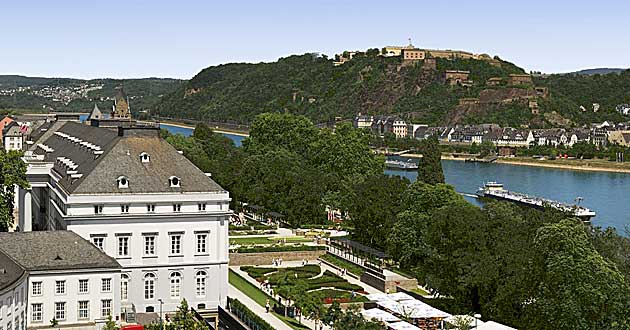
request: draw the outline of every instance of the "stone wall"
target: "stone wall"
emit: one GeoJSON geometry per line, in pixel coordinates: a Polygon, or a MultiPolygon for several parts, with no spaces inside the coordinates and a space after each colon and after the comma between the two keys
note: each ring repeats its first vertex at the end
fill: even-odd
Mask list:
{"type": "Polygon", "coordinates": [[[361,282],[365,283],[381,291],[385,292],[389,289],[390,293],[396,292],[396,288],[400,287],[407,290],[412,290],[418,288],[418,283],[416,279],[411,279],[402,277],[391,280],[386,280],[375,276],[367,272],[361,275],[361,282]]]}
{"type": "Polygon", "coordinates": [[[327,253],[324,249],[317,251],[299,251],[277,252],[247,253],[229,253],[229,266],[254,265],[271,265],[274,259],[282,258],[283,261],[300,261],[304,259],[311,261],[316,260],[322,255],[327,253]]]}

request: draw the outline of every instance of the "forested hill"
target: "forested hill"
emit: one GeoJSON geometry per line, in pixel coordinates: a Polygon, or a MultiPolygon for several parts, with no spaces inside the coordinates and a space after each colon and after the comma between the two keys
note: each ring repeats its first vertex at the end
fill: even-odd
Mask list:
{"type": "MultiPolygon", "coordinates": [[[[494,66],[487,61],[468,59],[449,60],[437,59],[434,67],[424,65],[426,61],[404,62],[398,57],[386,57],[362,54],[339,66],[334,66],[332,59],[312,54],[289,56],[272,63],[246,64],[227,64],[206,68],[168,97],[164,97],[156,107],[156,113],[168,117],[249,122],[258,114],[266,112],[283,112],[305,115],[317,122],[324,122],[336,117],[351,118],[358,113],[379,114],[399,114],[414,121],[433,124],[465,119],[467,114],[458,113],[463,118],[452,118],[449,113],[458,105],[458,98],[475,97],[486,87],[486,80],[492,77],[507,78],[510,73],[523,73],[522,69],[508,62],[500,61],[500,67],[494,66]],[[445,83],[444,74],[445,70],[468,70],[474,83],[473,87],[450,86],[445,83]]],[[[492,116],[499,107],[495,105],[487,115],[492,116]]],[[[505,107],[522,109],[522,105],[511,105],[505,107]]],[[[530,120],[525,108],[523,121],[530,120]]]]}
{"type": "Polygon", "coordinates": [[[15,75],[0,75],[0,110],[51,111],[49,110],[81,112],[90,111],[96,102],[102,110],[111,108],[116,87],[122,86],[130,99],[131,109],[135,114],[150,110],[159,100],[164,95],[169,94],[176,90],[183,82],[182,80],[166,78],[118,79],[99,79],[87,80],[67,78],[52,78],[30,77],[15,75]]]}
{"type": "Polygon", "coordinates": [[[593,75],[563,74],[534,79],[535,86],[550,88],[547,97],[534,97],[539,106],[539,114],[532,113],[529,101],[536,92],[532,86],[514,86],[506,83],[510,74],[525,73],[522,69],[511,63],[498,59],[436,59],[433,64],[426,61],[404,61],[399,57],[381,57],[369,51],[357,55],[342,65],[334,66],[333,60],[314,54],[297,55],[284,58],[272,63],[246,64],[227,64],[206,68],[157,104],[155,113],[167,117],[248,123],[258,114],[266,112],[281,112],[306,115],[315,122],[325,122],[338,117],[350,119],[358,113],[378,115],[396,114],[412,122],[436,125],[463,123],[495,123],[512,126],[528,125],[536,127],[551,126],[576,126],[603,120],[622,121],[626,119],[615,111],[616,104],[628,103],[630,72],[626,71],[619,74],[593,75]],[[470,70],[471,86],[449,85],[444,77],[447,70],[470,70]],[[500,83],[490,86],[488,78],[503,78],[500,83]],[[592,103],[598,103],[602,106],[597,113],[592,111],[592,103]],[[479,100],[472,102],[464,102],[472,98],[479,100]],[[584,112],[580,105],[589,110],[584,112]]]}

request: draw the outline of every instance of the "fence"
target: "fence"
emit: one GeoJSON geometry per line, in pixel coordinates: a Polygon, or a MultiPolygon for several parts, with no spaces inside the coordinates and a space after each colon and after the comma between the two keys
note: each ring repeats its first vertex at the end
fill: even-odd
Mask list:
{"type": "Polygon", "coordinates": [[[228,297],[228,304],[227,308],[230,313],[238,318],[248,329],[255,330],[275,330],[272,326],[255,314],[248,308],[246,306],[236,299],[228,297]]]}

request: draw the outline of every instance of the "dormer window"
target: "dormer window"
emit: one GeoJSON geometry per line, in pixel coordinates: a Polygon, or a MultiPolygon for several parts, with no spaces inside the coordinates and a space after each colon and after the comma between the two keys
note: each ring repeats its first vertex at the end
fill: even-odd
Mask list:
{"type": "Polygon", "coordinates": [[[169,179],[169,183],[170,187],[180,187],[181,180],[177,177],[175,176],[171,176],[169,179]]]}
{"type": "Polygon", "coordinates": [[[141,162],[146,163],[150,162],[150,155],[148,153],[144,152],[143,151],[140,155],[140,158],[141,162]]]}
{"type": "Polygon", "coordinates": [[[129,181],[126,176],[121,176],[117,179],[118,187],[118,188],[123,189],[125,189],[129,187],[129,181]]]}

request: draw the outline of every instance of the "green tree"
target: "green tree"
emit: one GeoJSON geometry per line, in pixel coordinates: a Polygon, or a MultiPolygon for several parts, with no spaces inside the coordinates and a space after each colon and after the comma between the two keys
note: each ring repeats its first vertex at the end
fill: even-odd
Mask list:
{"type": "Polygon", "coordinates": [[[172,322],[176,330],[177,329],[184,329],[191,330],[206,329],[206,326],[200,321],[196,319],[190,309],[186,299],[183,299],[177,309],[172,322]]]}
{"type": "Polygon", "coordinates": [[[117,328],[116,322],[113,320],[111,315],[108,315],[107,319],[103,328],[103,330],[118,330],[119,328],[118,326],[117,328]]]}
{"type": "Polygon", "coordinates": [[[0,232],[7,231],[13,225],[14,221],[13,213],[14,207],[14,190],[16,186],[26,190],[30,186],[26,178],[26,164],[21,158],[24,154],[20,151],[6,151],[0,147],[0,176],[0,232]]]}
{"type": "Polygon", "coordinates": [[[479,155],[482,157],[486,157],[488,156],[496,153],[496,148],[492,142],[487,140],[485,140],[481,143],[480,148],[479,155]]]}
{"type": "Polygon", "coordinates": [[[419,164],[417,180],[429,184],[444,183],[444,176],[441,163],[441,152],[437,138],[431,137],[423,141],[422,152],[423,157],[420,159],[419,164]]]}

